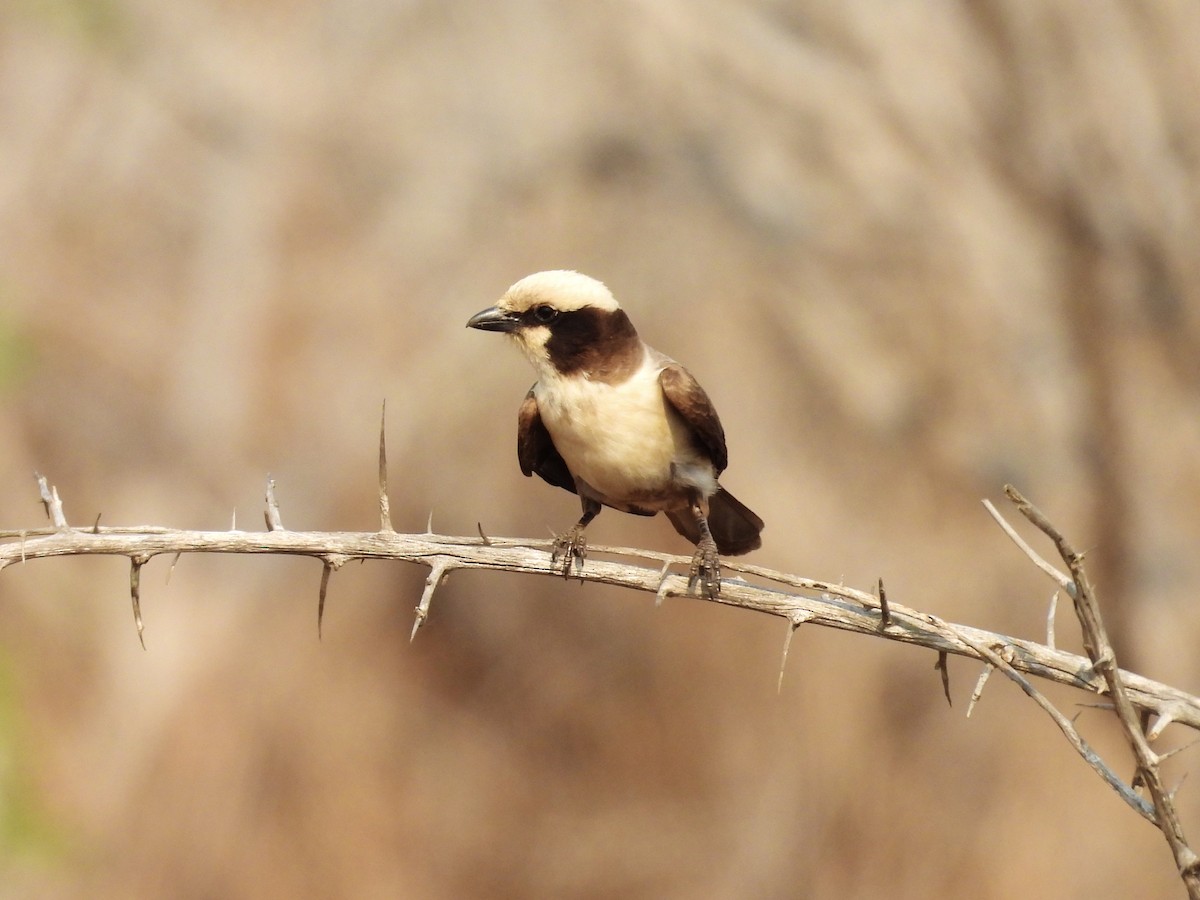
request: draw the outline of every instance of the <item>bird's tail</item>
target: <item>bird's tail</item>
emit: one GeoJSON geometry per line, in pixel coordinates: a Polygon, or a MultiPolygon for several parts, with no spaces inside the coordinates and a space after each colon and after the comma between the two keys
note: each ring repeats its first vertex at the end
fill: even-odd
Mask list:
{"type": "MultiPolygon", "coordinates": [[[[709,498],[709,508],[708,523],[719,552],[726,555],[741,555],[761,547],[760,533],[764,527],[763,520],[723,488],[718,488],[718,492],[709,498]]],[[[696,545],[701,538],[700,527],[689,509],[667,511],[667,515],[677,532],[696,545]]]]}

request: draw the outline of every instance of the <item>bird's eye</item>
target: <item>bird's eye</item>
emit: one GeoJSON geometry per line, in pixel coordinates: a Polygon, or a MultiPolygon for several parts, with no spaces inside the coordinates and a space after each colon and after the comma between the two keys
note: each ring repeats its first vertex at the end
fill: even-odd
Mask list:
{"type": "Polygon", "coordinates": [[[541,323],[548,323],[554,320],[558,315],[558,310],[552,306],[543,304],[534,308],[533,313],[536,320],[541,323]]]}

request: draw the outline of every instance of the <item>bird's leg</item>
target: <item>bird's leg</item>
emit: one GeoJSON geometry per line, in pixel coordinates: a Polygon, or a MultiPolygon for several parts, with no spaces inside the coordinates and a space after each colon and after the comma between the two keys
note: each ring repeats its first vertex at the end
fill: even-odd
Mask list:
{"type": "Polygon", "coordinates": [[[602,508],[600,502],[587,497],[581,497],[583,512],[578,522],[568,531],[556,537],[553,542],[551,565],[556,565],[561,557],[563,558],[562,573],[564,577],[569,577],[572,563],[582,572],[587,546],[585,531],[586,527],[600,512],[602,508]]]}
{"type": "Polygon", "coordinates": [[[701,536],[692,560],[689,573],[688,590],[691,591],[694,585],[700,585],[701,595],[711,600],[718,596],[721,582],[720,563],[717,547],[710,530],[704,511],[698,498],[692,498],[689,508],[697,523],[701,536]]]}

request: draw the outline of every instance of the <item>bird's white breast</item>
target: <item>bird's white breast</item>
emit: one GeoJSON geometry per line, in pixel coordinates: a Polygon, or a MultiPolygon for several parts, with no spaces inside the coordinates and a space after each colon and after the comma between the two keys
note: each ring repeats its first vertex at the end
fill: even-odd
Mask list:
{"type": "Polygon", "coordinates": [[[565,377],[545,372],[534,389],[541,417],[558,451],[573,474],[607,498],[625,501],[637,500],[651,507],[668,498],[661,493],[679,487],[680,476],[707,495],[716,489],[711,464],[696,451],[685,424],[665,400],[658,378],[663,364],[647,353],[642,365],[626,380],[615,385],[577,375],[565,377]]]}

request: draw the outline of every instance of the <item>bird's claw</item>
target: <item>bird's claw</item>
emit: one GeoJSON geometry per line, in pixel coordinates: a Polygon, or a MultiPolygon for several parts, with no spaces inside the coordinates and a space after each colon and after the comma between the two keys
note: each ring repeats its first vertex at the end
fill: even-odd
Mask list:
{"type": "Polygon", "coordinates": [[[551,566],[558,566],[561,558],[561,574],[569,579],[573,563],[577,570],[582,573],[587,547],[586,536],[581,528],[576,526],[567,532],[554,538],[552,546],[551,566]]]}
{"type": "Polygon", "coordinates": [[[715,543],[711,541],[702,541],[697,547],[692,559],[689,572],[688,591],[691,592],[694,586],[699,585],[701,596],[710,599],[715,599],[720,593],[721,576],[719,555],[715,543]]]}

